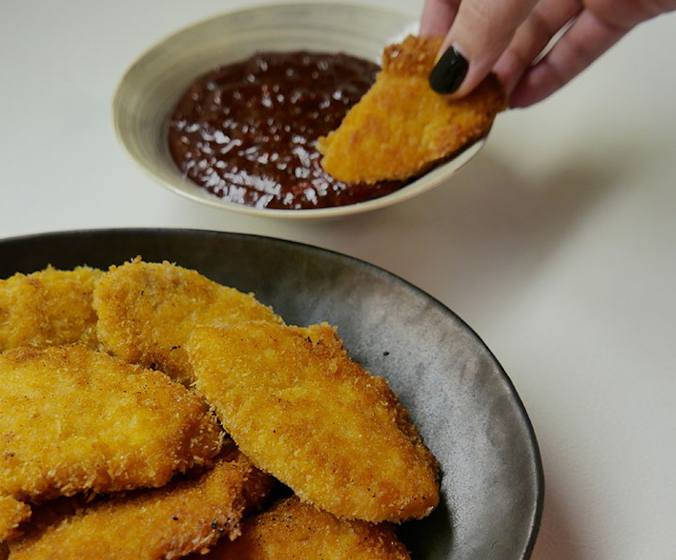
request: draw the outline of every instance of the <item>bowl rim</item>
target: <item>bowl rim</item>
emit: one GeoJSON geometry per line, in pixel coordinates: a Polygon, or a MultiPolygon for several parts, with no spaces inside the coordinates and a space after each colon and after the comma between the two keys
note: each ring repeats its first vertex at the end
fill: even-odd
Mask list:
{"type": "Polygon", "coordinates": [[[478,333],[461,317],[449,307],[431,294],[399,275],[363,259],[330,249],[298,241],[257,234],[194,228],[144,227],[119,227],[115,228],[86,228],[32,233],[8,237],[0,239],[0,250],[4,245],[19,244],[28,241],[38,241],[42,238],[65,237],[79,237],[91,235],[113,235],[122,233],[134,236],[138,234],[179,235],[209,235],[245,239],[255,239],[275,244],[296,246],[310,253],[327,254],[341,260],[354,262],[362,268],[371,271],[380,276],[387,277],[398,281],[414,293],[426,298],[443,313],[459,323],[472,336],[487,353],[513,399],[525,427],[533,456],[535,495],[535,506],[528,530],[527,540],[521,554],[520,560],[529,560],[533,551],[541,525],[544,503],[545,484],[544,471],[541,453],[534,427],[523,402],[513,382],[502,365],[493,352],[478,333]]]}
{"type": "MultiPolygon", "coordinates": [[[[150,55],[170,42],[177,36],[220,18],[241,16],[249,13],[275,9],[286,9],[319,4],[325,6],[348,7],[393,15],[402,19],[402,24],[416,22],[415,17],[399,9],[351,0],[294,0],[277,2],[261,1],[249,6],[226,11],[202,18],[167,34],[143,50],[133,61],[128,64],[117,84],[111,102],[111,116],[114,133],[118,143],[130,159],[156,184],[180,196],[197,203],[225,210],[253,216],[288,219],[309,219],[334,218],[376,210],[408,200],[441,185],[446,179],[458,172],[473,159],[485,144],[486,136],[465,147],[452,159],[393,192],[380,197],[352,204],[323,208],[286,209],[259,208],[224,200],[213,194],[205,195],[206,190],[183,177],[184,186],[193,186],[195,191],[177,185],[173,181],[162,178],[143,163],[133,154],[120,125],[120,96],[130,74],[150,55]],[[453,166],[449,173],[444,171],[445,166],[453,166]]],[[[181,178],[178,172],[176,177],[181,178]]]]}

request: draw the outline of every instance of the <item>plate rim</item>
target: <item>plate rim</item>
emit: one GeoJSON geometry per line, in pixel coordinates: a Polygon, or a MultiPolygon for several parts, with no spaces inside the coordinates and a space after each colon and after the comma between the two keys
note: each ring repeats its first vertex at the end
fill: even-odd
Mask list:
{"type": "Polygon", "coordinates": [[[355,263],[364,269],[372,271],[384,277],[396,280],[413,292],[428,299],[443,313],[453,318],[475,338],[492,359],[516,406],[527,431],[528,441],[532,449],[535,472],[535,487],[536,499],[534,513],[530,521],[527,541],[521,556],[521,560],[527,560],[531,557],[538,535],[542,520],[544,501],[545,483],[542,456],[533,424],[514,383],[496,356],[480,335],[459,315],[436,297],[397,274],[363,259],[334,250],[303,242],[259,234],[196,228],[146,227],[107,227],[105,228],[83,228],[23,234],[0,238],[0,251],[4,245],[26,242],[38,242],[42,239],[58,237],[78,237],[92,235],[138,234],[181,235],[205,234],[232,238],[253,239],[269,243],[294,246],[313,253],[324,253],[336,258],[355,263]]]}

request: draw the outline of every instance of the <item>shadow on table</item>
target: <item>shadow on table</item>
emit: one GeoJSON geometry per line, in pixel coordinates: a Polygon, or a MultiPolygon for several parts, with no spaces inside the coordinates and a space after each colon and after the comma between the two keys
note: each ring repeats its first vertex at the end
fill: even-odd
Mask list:
{"type": "Polygon", "coordinates": [[[452,303],[481,301],[484,307],[491,304],[499,308],[501,301],[519,291],[525,280],[533,276],[549,256],[555,252],[575,223],[597,202],[612,183],[615,174],[608,170],[581,165],[575,161],[544,176],[521,176],[496,157],[485,154],[453,179],[452,183],[406,203],[377,212],[336,221],[292,225],[289,234],[301,233],[300,237],[367,259],[396,272],[434,294],[452,294],[452,303]]]}
{"type": "Polygon", "coordinates": [[[481,320],[484,313],[493,318],[506,303],[519,294],[547,260],[555,254],[577,222],[600,200],[618,175],[623,173],[622,158],[618,155],[617,166],[612,169],[596,166],[589,160],[582,162],[562,158],[561,167],[539,175],[521,174],[493,153],[484,152],[448,184],[405,203],[374,212],[328,221],[298,222],[245,217],[221,210],[176,200],[176,222],[192,227],[242,231],[300,240],[363,258],[399,274],[433,294],[440,295],[461,315],[465,311],[464,302],[474,310],[470,320],[481,320]]]}
{"type": "Polygon", "coordinates": [[[585,552],[579,542],[572,521],[573,516],[568,512],[564,511],[563,503],[554,489],[550,491],[552,483],[548,481],[548,487],[543,518],[537,542],[530,560],[587,560],[591,557],[589,551],[585,552]]]}

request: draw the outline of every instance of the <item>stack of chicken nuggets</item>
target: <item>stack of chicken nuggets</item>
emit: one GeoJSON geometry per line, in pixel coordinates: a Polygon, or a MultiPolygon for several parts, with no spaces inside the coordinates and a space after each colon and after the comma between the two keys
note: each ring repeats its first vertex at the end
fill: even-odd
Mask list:
{"type": "Polygon", "coordinates": [[[85,267],[69,271],[49,269],[0,281],[0,514],[0,552],[10,559],[171,559],[204,555],[214,559],[409,559],[392,525],[428,515],[439,501],[437,464],[385,380],[370,374],[350,359],[334,329],[325,323],[306,327],[287,326],[279,316],[252,296],[218,284],[193,271],[168,263],[146,263],[138,258],[105,272],[85,267]]]}

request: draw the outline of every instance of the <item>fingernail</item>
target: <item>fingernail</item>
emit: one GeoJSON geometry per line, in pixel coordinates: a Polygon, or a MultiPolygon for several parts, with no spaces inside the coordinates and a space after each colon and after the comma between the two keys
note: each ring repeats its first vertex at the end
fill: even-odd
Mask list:
{"type": "Polygon", "coordinates": [[[429,77],[429,83],[432,89],[438,93],[443,94],[450,94],[456,91],[465,79],[469,66],[467,59],[457,50],[455,46],[450,46],[444,53],[437,62],[429,77]]]}

